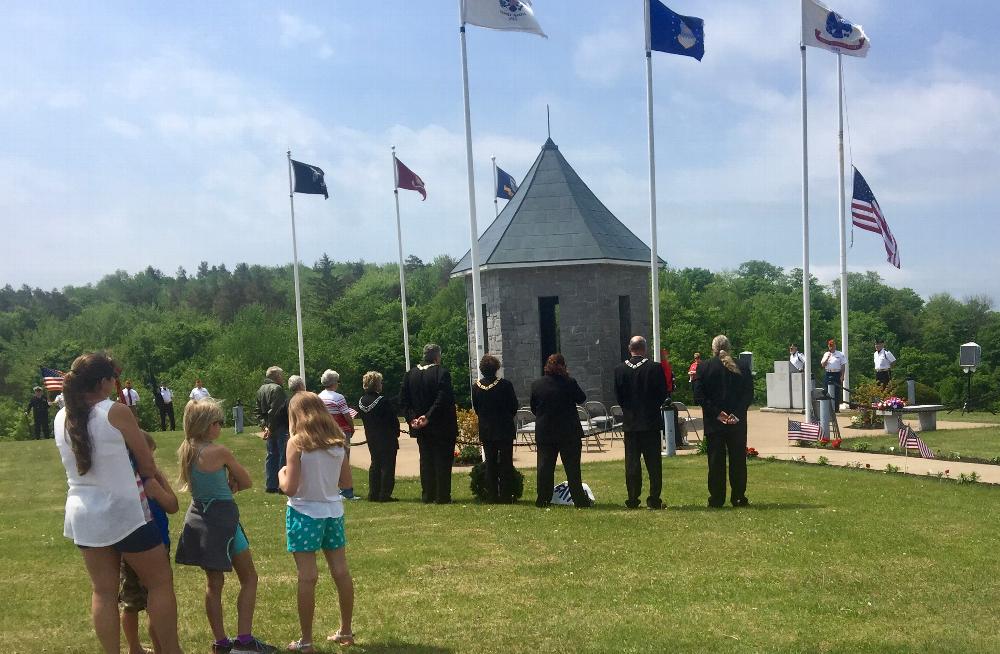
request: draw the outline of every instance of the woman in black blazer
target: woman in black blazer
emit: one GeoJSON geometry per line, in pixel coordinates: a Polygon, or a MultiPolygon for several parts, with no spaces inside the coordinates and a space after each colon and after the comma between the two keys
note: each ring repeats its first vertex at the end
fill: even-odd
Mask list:
{"type": "Polygon", "coordinates": [[[392,502],[397,501],[392,496],[395,480],[395,471],[400,425],[396,410],[392,405],[389,398],[383,395],[383,374],[373,371],[364,373],[362,384],[365,393],[358,402],[359,413],[363,423],[371,460],[369,472],[369,485],[368,500],[376,502],[392,502]]]}
{"type": "Polygon", "coordinates": [[[722,507],[726,498],[726,460],[728,452],[732,506],[747,506],[746,493],[747,477],[746,456],[747,434],[747,411],[753,399],[753,383],[751,371],[745,363],[736,361],[730,356],[731,346],[727,336],[719,335],[712,340],[713,357],[700,363],[697,369],[694,386],[694,400],[702,407],[709,468],[708,475],[709,507],[722,507]]]}
{"type": "Polygon", "coordinates": [[[516,393],[510,380],[497,378],[500,362],[495,356],[485,354],[478,365],[483,377],[472,385],[472,404],[478,417],[479,437],[484,449],[487,502],[512,503],[513,451],[513,444],[515,436],[515,415],[518,407],[516,393]]]}
{"type": "Polygon", "coordinates": [[[532,384],[530,407],[536,417],[535,438],[537,449],[537,491],[536,506],[543,507],[550,505],[554,486],[554,473],[557,456],[561,458],[575,507],[587,508],[593,504],[583,489],[580,465],[583,434],[576,407],[587,399],[576,380],[569,376],[563,355],[557,353],[549,356],[544,367],[544,375],[532,384]]]}

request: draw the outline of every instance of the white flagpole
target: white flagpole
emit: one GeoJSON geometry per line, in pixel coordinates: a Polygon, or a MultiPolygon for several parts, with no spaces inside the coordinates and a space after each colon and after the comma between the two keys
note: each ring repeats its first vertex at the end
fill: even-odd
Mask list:
{"type": "MultiPolygon", "coordinates": [[[[838,193],[839,202],[838,207],[839,238],[840,252],[840,290],[841,328],[841,344],[845,359],[849,360],[848,299],[847,255],[846,242],[846,217],[844,140],[843,79],[842,55],[839,51],[837,55],[838,71],[838,144],[839,162],[838,193]]],[[[849,365],[845,360],[843,386],[850,387],[849,376],[850,372],[849,365]]],[[[849,396],[846,389],[843,393],[844,402],[848,401],[849,396]]]]}
{"type": "Polygon", "coordinates": [[[472,144],[469,90],[465,26],[464,21],[460,26],[460,37],[462,62],[464,109],[470,217],[470,235],[471,245],[470,249],[472,274],[474,330],[476,347],[475,358],[469,367],[474,371],[484,352],[484,347],[482,329],[482,315],[478,237],[472,144]]]}
{"type": "Polygon", "coordinates": [[[645,0],[646,74],[647,92],[648,140],[650,208],[650,240],[651,292],[653,347],[652,357],[654,361],[660,361],[660,321],[657,237],[655,172],[655,161],[652,78],[650,22],[650,0],[645,0]]]}
{"type": "Polygon", "coordinates": [[[814,384],[812,383],[811,330],[810,278],[809,261],[809,214],[808,191],[808,157],[806,47],[803,42],[800,46],[801,58],[801,112],[802,134],[802,193],[803,257],[802,288],[803,302],[803,348],[805,360],[804,371],[804,395],[803,400],[806,422],[812,422],[812,393],[814,384]]]}
{"type": "Polygon", "coordinates": [[[289,190],[293,252],[293,271],[295,299],[297,331],[299,370],[300,376],[305,379],[303,332],[300,285],[298,268],[299,264],[297,253],[297,244],[294,211],[294,195],[290,149],[286,153],[288,161],[289,181],[289,190]]]}
{"type": "Polygon", "coordinates": [[[498,206],[498,199],[496,191],[497,191],[498,183],[497,169],[495,161],[495,155],[491,156],[491,160],[493,168],[493,202],[495,206],[495,218],[497,218],[499,213],[498,206]]]}
{"type": "Polygon", "coordinates": [[[398,169],[395,152],[395,146],[392,146],[393,169],[394,181],[394,195],[396,214],[397,238],[399,262],[399,269],[403,338],[403,343],[405,359],[405,370],[410,371],[411,365],[409,347],[409,342],[406,295],[405,280],[405,271],[401,241],[401,227],[398,190],[398,169]]]}

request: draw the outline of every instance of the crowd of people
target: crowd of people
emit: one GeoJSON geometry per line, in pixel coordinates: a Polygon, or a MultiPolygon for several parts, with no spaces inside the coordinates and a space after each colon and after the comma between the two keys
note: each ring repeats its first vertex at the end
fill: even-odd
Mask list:
{"type": "MultiPolygon", "coordinates": [[[[300,638],[287,645],[290,651],[314,652],[312,629],[318,573],[316,552],[322,551],[339,595],[340,627],[328,640],[352,644],[353,584],[347,563],[343,500],[356,498],[349,460],[355,414],[361,418],[371,455],[367,500],[392,503],[401,413],[419,448],[421,496],[423,503],[450,504],[453,454],[458,435],[456,407],[450,372],[441,365],[441,347],[429,343],[420,363],[405,373],[396,404],[384,392],[382,374],[369,370],[362,379],[363,393],[356,413],[338,391],[340,375],[331,369],[321,375],[322,393],[309,393],[301,376],[288,376],[277,365],[267,369],[256,399],[256,416],[266,442],[265,491],[286,495],[286,545],[297,567],[300,638]]],[[[119,370],[108,356],[98,353],[77,357],[64,381],[64,407],[55,418],[55,435],[69,483],[64,532],[80,549],[93,586],[92,613],[96,634],[106,652],[117,652],[123,630],[131,652],[144,652],[139,641],[137,612],[147,610],[155,652],[178,653],[177,612],[169,554],[168,514],[178,512],[178,497],[156,465],[152,452],[156,442],[139,428],[132,402],[113,402],[119,370]]],[[[192,495],[174,555],[175,564],[201,567],[206,574],[205,611],[213,639],[212,651],[245,654],[277,651],[254,635],[253,622],[258,576],[235,496],[253,485],[250,474],[230,450],[218,442],[224,423],[222,408],[206,391],[188,400],[183,413],[184,440],[178,452],[181,490],[192,495]],[[234,570],[239,584],[235,633],[225,630],[222,599],[226,573],[234,570]]],[[[704,408],[708,461],[709,507],[725,504],[727,459],[731,504],[746,506],[746,414],[754,393],[747,365],[732,358],[727,337],[718,335],[712,342],[712,356],[691,369],[696,401],[704,408]]],[[[663,508],[660,444],[663,406],[673,385],[672,371],[647,357],[646,339],[635,335],[628,344],[630,357],[615,369],[614,392],[624,414],[626,508],[637,509],[642,504],[643,463],[648,477],[647,508],[663,508]]],[[[559,353],[547,357],[543,375],[530,386],[537,460],[535,506],[546,507],[552,503],[556,462],[562,462],[573,504],[580,509],[594,505],[581,474],[582,429],[576,410],[587,396],[569,372],[565,358],[559,353]]],[[[484,452],[487,501],[513,503],[513,447],[518,399],[511,381],[499,377],[500,359],[487,353],[479,363],[480,378],[473,384],[472,399],[484,452]]]]}

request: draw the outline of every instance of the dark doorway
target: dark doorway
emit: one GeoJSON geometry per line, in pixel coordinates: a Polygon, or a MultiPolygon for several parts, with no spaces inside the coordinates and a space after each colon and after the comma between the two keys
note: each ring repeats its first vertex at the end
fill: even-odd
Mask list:
{"type": "Polygon", "coordinates": [[[629,359],[629,355],[628,344],[632,334],[630,303],[630,296],[626,295],[621,295],[618,299],[619,316],[620,346],[620,357],[622,361],[629,359]]]}
{"type": "Polygon", "coordinates": [[[487,307],[486,303],[483,303],[481,308],[482,322],[482,329],[484,350],[484,354],[490,352],[488,321],[487,307]]]}
{"type": "Polygon", "coordinates": [[[539,311],[539,326],[541,353],[541,365],[543,369],[548,356],[560,351],[559,332],[559,299],[556,295],[548,297],[539,297],[538,301],[539,311]]]}

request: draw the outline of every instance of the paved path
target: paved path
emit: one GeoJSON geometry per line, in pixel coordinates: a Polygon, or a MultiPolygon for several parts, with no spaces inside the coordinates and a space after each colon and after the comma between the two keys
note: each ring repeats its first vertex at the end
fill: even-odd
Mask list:
{"type": "MultiPolygon", "coordinates": [[[[959,474],[976,472],[984,483],[1000,484],[1000,466],[918,458],[811,448],[799,448],[787,442],[787,420],[796,414],[791,414],[751,411],[748,417],[748,445],[757,449],[762,457],[774,456],[780,459],[797,460],[804,456],[807,462],[815,463],[820,456],[825,456],[831,465],[849,465],[858,464],[881,470],[888,464],[898,467],[903,473],[920,475],[948,471],[949,477],[958,478],[959,474]]],[[[400,448],[397,458],[397,475],[401,477],[414,477],[419,475],[419,456],[416,440],[403,435],[400,439],[400,448]]],[[[624,446],[621,440],[612,440],[604,438],[605,452],[583,452],[582,462],[624,460],[624,446]]],[[[849,429],[851,414],[839,414],[838,421],[843,436],[850,437],[885,435],[882,428],[869,430],[849,429]]],[[[519,468],[533,468],[536,464],[536,453],[523,446],[517,446],[514,455],[515,465],[519,468]]],[[[352,448],[351,465],[366,469],[370,466],[369,450],[365,445],[352,448]]],[[[959,429],[994,425],[938,420],[938,430],[959,429]]],[[[364,440],[363,428],[359,426],[354,437],[355,442],[364,440]]],[[[690,407],[692,416],[701,416],[700,407],[690,407]]],[[[693,448],[680,450],[681,455],[695,454],[693,448]]],[[[456,466],[456,472],[465,469],[456,466]]]]}

